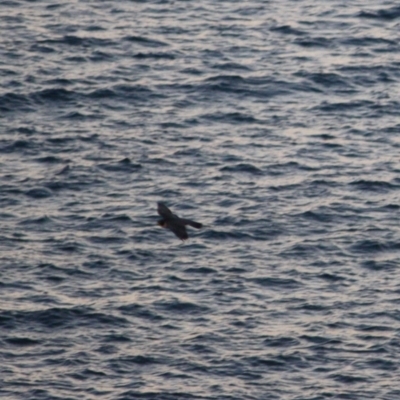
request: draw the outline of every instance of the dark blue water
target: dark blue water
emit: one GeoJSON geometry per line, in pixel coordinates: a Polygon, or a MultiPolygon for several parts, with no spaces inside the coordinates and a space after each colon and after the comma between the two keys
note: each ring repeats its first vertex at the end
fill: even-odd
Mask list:
{"type": "Polygon", "coordinates": [[[250,400],[399,399],[400,337],[400,160],[400,8],[396,1],[196,1],[86,1],[64,2],[8,0],[0,4],[0,258],[0,399],[59,400],[209,399],[250,400]],[[203,230],[189,230],[190,240],[182,244],[172,233],[157,226],[156,201],[164,201],[175,213],[204,223],[203,230]]]}

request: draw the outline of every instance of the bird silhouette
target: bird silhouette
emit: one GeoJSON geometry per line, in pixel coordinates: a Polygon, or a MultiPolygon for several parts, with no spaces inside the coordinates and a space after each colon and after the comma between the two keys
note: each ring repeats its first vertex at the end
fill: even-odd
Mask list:
{"type": "Polygon", "coordinates": [[[202,224],[191,220],[178,217],[177,215],[172,213],[170,209],[162,202],[157,202],[158,206],[157,210],[162,219],[158,220],[158,225],[164,228],[171,230],[179,239],[183,240],[187,240],[188,236],[186,226],[189,225],[197,229],[202,228],[202,224]]]}

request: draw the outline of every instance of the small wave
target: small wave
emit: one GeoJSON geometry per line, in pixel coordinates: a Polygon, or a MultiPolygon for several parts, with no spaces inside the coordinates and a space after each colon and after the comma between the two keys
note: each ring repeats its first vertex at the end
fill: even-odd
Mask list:
{"type": "Polygon", "coordinates": [[[16,130],[18,133],[29,136],[37,133],[35,127],[29,126],[20,126],[22,127],[18,127],[16,130]]]}
{"type": "Polygon", "coordinates": [[[261,286],[265,287],[278,288],[282,288],[282,287],[290,289],[294,289],[300,287],[301,285],[297,280],[293,279],[278,278],[270,277],[260,277],[256,278],[253,278],[249,280],[261,286]]]}
{"type": "Polygon", "coordinates": [[[389,190],[399,189],[400,187],[400,186],[384,181],[359,180],[351,182],[350,181],[350,185],[358,189],[359,190],[365,191],[382,192],[386,192],[389,190]]]}
{"type": "Polygon", "coordinates": [[[52,196],[54,194],[53,193],[50,189],[43,187],[38,187],[40,188],[35,188],[31,189],[24,193],[28,196],[37,199],[47,198],[52,196]]]}
{"type": "MultiPolygon", "coordinates": [[[[364,332],[392,332],[396,331],[396,328],[392,326],[380,325],[366,324],[362,324],[358,326],[357,325],[357,329],[364,332]]],[[[381,312],[383,313],[379,313],[378,317],[386,316],[386,313],[381,312]]],[[[371,318],[374,315],[370,315],[371,318]]],[[[379,352],[379,351],[380,350],[376,351],[379,352]]],[[[398,319],[397,317],[396,320],[398,319]]]]}
{"type": "Polygon", "coordinates": [[[319,252],[321,248],[321,244],[298,243],[293,245],[283,252],[280,254],[283,256],[300,257],[315,257],[316,253],[318,253],[319,252]]]}
{"type": "Polygon", "coordinates": [[[224,62],[226,63],[217,64],[213,65],[213,68],[218,69],[224,71],[236,71],[234,70],[241,71],[249,71],[253,70],[249,67],[248,66],[233,62],[224,62]]]}
{"type": "Polygon", "coordinates": [[[333,73],[315,73],[310,75],[307,77],[315,83],[328,88],[333,87],[339,87],[339,86],[348,88],[351,87],[350,83],[341,76],[341,75],[333,73]]]}
{"type": "Polygon", "coordinates": [[[127,36],[121,39],[123,40],[137,44],[141,45],[145,47],[154,47],[152,48],[163,47],[167,46],[169,45],[165,42],[159,40],[151,39],[146,37],[140,36],[127,36]]]}
{"type": "Polygon", "coordinates": [[[400,8],[399,6],[395,6],[389,8],[376,10],[374,11],[362,11],[357,15],[361,18],[377,19],[385,21],[391,21],[400,18],[400,8]]]}
{"type": "Polygon", "coordinates": [[[330,309],[331,311],[331,306],[329,305],[316,304],[312,304],[308,302],[303,302],[302,304],[292,307],[291,306],[291,310],[296,310],[297,312],[302,311],[311,311],[314,313],[313,314],[317,312],[326,312],[323,314],[329,314],[330,309]]]}
{"type": "Polygon", "coordinates": [[[43,342],[40,341],[25,337],[12,337],[4,339],[5,342],[14,346],[23,347],[38,345],[39,345],[43,342]]]}
{"type": "Polygon", "coordinates": [[[126,335],[113,333],[106,336],[103,340],[108,343],[127,343],[132,342],[132,339],[126,335]]]}
{"type": "Polygon", "coordinates": [[[254,368],[254,367],[258,367],[267,368],[268,370],[277,371],[287,371],[287,367],[285,362],[280,360],[278,360],[275,358],[268,358],[270,359],[260,356],[254,356],[252,357],[246,357],[245,360],[246,361],[254,368]]]}
{"type": "Polygon", "coordinates": [[[165,60],[174,60],[178,57],[174,54],[169,52],[151,52],[147,53],[139,52],[140,53],[136,53],[133,57],[137,59],[146,59],[165,60]]]}
{"type": "Polygon", "coordinates": [[[157,307],[169,312],[177,313],[182,314],[186,314],[188,313],[192,315],[197,314],[203,314],[209,311],[207,307],[201,306],[191,302],[183,301],[177,300],[170,301],[158,302],[157,307]]]}
{"type": "Polygon", "coordinates": [[[363,100],[355,100],[357,101],[344,102],[340,102],[332,103],[324,101],[322,104],[314,108],[315,110],[319,110],[325,112],[336,112],[340,111],[345,112],[350,112],[353,110],[358,109],[365,110],[365,108],[369,108],[369,106],[373,105],[373,101],[363,100]]]}
{"type": "Polygon", "coordinates": [[[77,94],[73,91],[62,88],[52,88],[48,89],[45,89],[37,92],[31,95],[36,101],[43,102],[61,102],[65,103],[75,99],[77,94]]]}
{"type": "Polygon", "coordinates": [[[47,39],[39,41],[38,42],[39,45],[64,45],[71,46],[94,47],[98,47],[103,48],[107,46],[111,46],[116,44],[112,40],[108,39],[104,39],[96,37],[82,37],[75,35],[63,35],[65,36],[55,39],[47,39]]]}
{"type": "Polygon", "coordinates": [[[296,346],[300,344],[299,340],[293,337],[282,336],[280,337],[271,337],[264,339],[263,344],[269,347],[281,347],[288,348],[294,346],[296,346]]]}
{"type": "MultiPolygon", "coordinates": [[[[112,87],[104,88],[97,89],[87,94],[86,96],[91,99],[119,99],[122,101],[143,101],[150,100],[154,95],[152,90],[141,85],[133,85],[119,84],[112,87]]],[[[161,98],[162,96],[160,93],[156,98],[161,98]]]]}
{"type": "Polygon", "coordinates": [[[158,363],[160,362],[155,358],[150,356],[137,355],[135,356],[126,356],[118,358],[117,363],[119,364],[123,364],[127,365],[132,364],[146,365],[158,363]]]}
{"type": "Polygon", "coordinates": [[[366,361],[364,365],[368,368],[372,368],[376,370],[385,371],[397,371],[398,367],[397,362],[392,361],[379,358],[374,358],[366,361]]]}
{"type": "Polygon", "coordinates": [[[369,382],[370,378],[366,377],[351,375],[337,374],[333,374],[328,376],[329,378],[344,384],[348,385],[360,383],[369,382]]]}
{"type": "Polygon", "coordinates": [[[278,163],[268,166],[267,172],[268,174],[273,176],[284,175],[290,173],[299,169],[301,165],[297,162],[293,161],[288,161],[290,162],[282,163],[278,163]]]}
{"type": "Polygon", "coordinates": [[[136,172],[142,168],[142,164],[132,163],[132,162],[129,158],[125,158],[113,164],[99,164],[99,168],[109,172],[124,172],[131,173],[136,172]]]}
{"type": "Polygon", "coordinates": [[[54,136],[46,139],[46,141],[52,144],[57,145],[63,146],[65,144],[69,142],[72,142],[76,140],[76,137],[66,136],[54,136]]]}
{"type": "Polygon", "coordinates": [[[102,89],[97,89],[89,93],[88,96],[89,97],[93,99],[113,98],[116,96],[116,92],[114,90],[107,88],[100,88],[102,89]]]}
{"type": "Polygon", "coordinates": [[[200,275],[207,274],[212,274],[217,272],[215,269],[207,267],[200,267],[196,268],[192,267],[187,269],[186,268],[185,272],[191,274],[202,274],[200,275]]]}
{"type": "Polygon", "coordinates": [[[90,61],[97,62],[111,61],[115,58],[114,55],[103,51],[94,51],[88,58],[90,61]]]}
{"type": "Polygon", "coordinates": [[[133,305],[122,306],[118,308],[121,312],[123,315],[127,315],[139,318],[147,319],[153,321],[159,321],[165,319],[160,315],[155,313],[147,307],[141,305],[135,304],[131,304],[133,305]]]}
{"type": "Polygon", "coordinates": [[[208,229],[202,236],[205,238],[212,240],[231,240],[233,239],[246,241],[244,240],[253,240],[253,236],[249,234],[241,232],[240,230],[236,231],[217,231],[212,229],[208,229]]]}
{"type": "Polygon", "coordinates": [[[62,252],[71,253],[80,252],[83,250],[83,246],[81,242],[73,241],[64,241],[56,244],[55,248],[59,251],[62,252]]]}
{"type": "Polygon", "coordinates": [[[331,222],[335,219],[335,215],[331,214],[324,212],[311,211],[307,211],[299,215],[304,218],[321,222],[327,223],[331,222]]]}
{"type": "Polygon", "coordinates": [[[102,219],[106,221],[122,223],[132,223],[132,220],[128,215],[124,214],[107,214],[109,213],[102,215],[102,219]]]}
{"type": "Polygon", "coordinates": [[[221,168],[220,169],[221,172],[242,173],[249,173],[255,175],[261,175],[263,171],[251,164],[245,163],[240,163],[233,166],[225,166],[221,168]]]}
{"type": "Polygon", "coordinates": [[[275,32],[284,34],[288,35],[292,35],[299,36],[305,35],[305,32],[291,27],[290,25],[282,25],[278,26],[275,26],[271,28],[270,29],[271,32],[275,32]]]}
{"type": "Polygon", "coordinates": [[[345,281],[347,279],[339,275],[330,273],[323,273],[319,275],[318,274],[318,278],[333,282],[341,281],[345,281]]]}
{"type": "Polygon", "coordinates": [[[303,37],[302,39],[298,38],[294,40],[294,44],[295,43],[300,46],[308,48],[318,47],[325,48],[331,48],[335,45],[331,39],[324,37],[303,37]]]}
{"type": "Polygon", "coordinates": [[[205,92],[218,92],[236,95],[240,98],[244,95],[254,98],[265,100],[276,96],[288,94],[297,90],[308,91],[314,90],[308,85],[298,85],[290,81],[278,80],[271,77],[247,77],[245,78],[239,75],[219,75],[207,78],[201,83],[199,88],[205,92]]]}
{"type": "Polygon", "coordinates": [[[358,253],[375,253],[387,251],[398,251],[400,248],[400,243],[397,242],[387,241],[384,242],[380,240],[364,239],[366,240],[361,240],[357,242],[351,246],[351,250],[358,253]]]}
{"type": "Polygon", "coordinates": [[[298,339],[304,340],[310,343],[317,345],[319,345],[322,350],[322,345],[331,345],[329,346],[335,345],[339,345],[343,343],[341,340],[337,339],[333,339],[329,337],[325,336],[317,335],[309,335],[305,334],[307,335],[301,335],[298,339]]]}
{"type": "Polygon", "coordinates": [[[56,52],[56,49],[53,47],[47,46],[45,45],[35,44],[30,47],[30,51],[33,52],[42,53],[47,54],[56,52]]]}
{"type": "Polygon", "coordinates": [[[36,147],[36,143],[30,140],[19,139],[9,144],[7,144],[3,146],[0,150],[0,152],[5,153],[12,153],[17,152],[26,153],[27,151],[36,149],[37,145],[36,147]]]}
{"type": "Polygon", "coordinates": [[[42,163],[51,164],[56,164],[63,163],[66,161],[59,157],[53,156],[43,156],[45,157],[40,157],[35,159],[35,161],[42,163]]]}
{"type": "Polygon", "coordinates": [[[66,61],[76,63],[86,63],[87,61],[87,57],[77,56],[66,57],[66,61]]]}
{"type": "Polygon", "coordinates": [[[350,248],[354,251],[364,253],[374,253],[384,251],[387,247],[387,245],[379,241],[371,240],[361,240],[363,241],[359,241],[354,245],[350,248]]]}
{"type": "Polygon", "coordinates": [[[64,166],[61,170],[56,173],[56,175],[64,175],[68,173],[71,169],[70,164],[69,166],[68,164],[64,166]]]}
{"type": "Polygon", "coordinates": [[[28,111],[34,111],[33,104],[29,96],[21,94],[11,93],[7,93],[0,95],[0,111],[5,112],[28,111]]]}
{"type": "Polygon", "coordinates": [[[53,78],[49,79],[46,79],[44,83],[48,85],[59,86],[69,86],[74,84],[74,81],[70,79],[62,78],[53,78]]]}
{"type": "Polygon", "coordinates": [[[240,83],[245,83],[246,80],[241,76],[239,75],[216,75],[205,79],[205,82],[217,82],[221,84],[230,85],[240,83]]]}
{"type": "Polygon", "coordinates": [[[110,315],[93,311],[89,308],[80,307],[70,308],[57,308],[57,307],[39,311],[6,311],[0,312],[0,325],[6,324],[15,329],[19,329],[28,326],[32,327],[37,326],[42,326],[48,328],[59,328],[72,327],[76,325],[85,326],[98,327],[103,328],[108,325],[113,327],[125,325],[127,322],[125,318],[117,317],[110,315]]]}
{"type": "Polygon", "coordinates": [[[387,49],[387,46],[391,46],[394,48],[396,48],[398,44],[397,41],[389,39],[372,37],[366,36],[362,36],[364,37],[353,37],[347,38],[343,40],[343,44],[347,45],[356,46],[363,46],[380,45],[384,45],[384,47],[381,47],[381,51],[386,50],[386,51],[390,51],[390,49],[387,49]]]}
{"type": "Polygon", "coordinates": [[[90,236],[86,239],[92,243],[99,244],[109,245],[121,243],[125,243],[126,239],[122,237],[116,236],[90,236]]]}
{"type": "Polygon", "coordinates": [[[238,112],[230,113],[226,113],[216,112],[218,113],[206,114],[201,115],[201,118],[207,120],[217,122],[230,123],[234,122],[235,123],[241,123],[250,124],[259,122],[258,120],[251,115],[238,112]]]}
{"type": "Polygon", "coordinates": [[[19,224],[24,225],[43,225],[51,223],[53,223],[53,220],[47,216],[41,216],[43,217],[34,218],[30,218],[22,220],[19,224]]]}
{"type": "MultiPolygon", "coordinates": [[[[187,392],[189,390],[184,390],[180,391],[174,390],[167,392],[164,390],[156,391],[158,390],[147,390],[144,392],[141,390],[133,390],[133,389],[121,393],[115,400],[207,400],[210,398],[207,398],[202,395],[193,395],[187,392]]],[[[235,399],[231,396],[218,395],[218,400],[233,400],[235,399]]],[[[131,373],[131,368],[126,368],[128,369],[122,371],[118,370],[118,372],[122,372],[131,373]]],[[[167,380],[172,380],[169,378],[163,377],[167,380]]]]}
{"type": "Polygon", "coordinates": [[[384,261],[371,260],[367,260],[361,263],[362,268],[363,267],[374,271],[383,271],[381,270],[387,271],[391,271],[389,270],[395,271],[397,267],[397,263],[394,261],[388,261],[390,260],[384,261]]]}

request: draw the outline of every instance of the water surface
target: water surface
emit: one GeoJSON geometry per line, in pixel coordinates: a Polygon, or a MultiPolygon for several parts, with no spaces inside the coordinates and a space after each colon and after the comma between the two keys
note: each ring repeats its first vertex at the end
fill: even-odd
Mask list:
{"type": "Polygon", "coordinates": [[[324,3],[313,1],[118,1],[56,3],[9,0],[0,6],[0,212],[1,216],[0,265],[0,393],[2,399],[172,400],[179,399],[260,400],[399,399],[398,383],[400,331],[398,264],[400,260],[399,202],[400,60],[400,7],[393,1],[333,1],[324,3]],[[173,234],[157,227],[156,201],[164,201],[175,213],[204,223],[202,231],[189,230],[190,240],[183,245],[173,234]]]}

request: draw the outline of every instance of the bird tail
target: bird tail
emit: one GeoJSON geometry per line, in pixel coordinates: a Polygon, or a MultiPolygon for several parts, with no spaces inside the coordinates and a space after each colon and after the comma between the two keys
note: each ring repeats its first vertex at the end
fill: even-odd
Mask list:
{"type": "Polygon", "coordinates": [[[197,229],[203,228],[202,227],[203,225],[202,224],[191,220],[185,219],[183,220],[185,225],[189,225],[197,229]]]}

